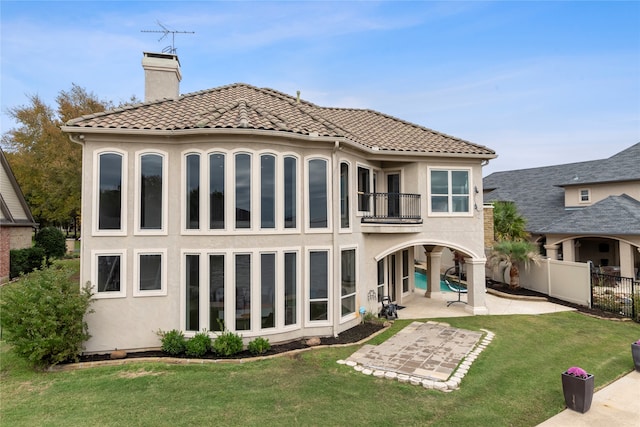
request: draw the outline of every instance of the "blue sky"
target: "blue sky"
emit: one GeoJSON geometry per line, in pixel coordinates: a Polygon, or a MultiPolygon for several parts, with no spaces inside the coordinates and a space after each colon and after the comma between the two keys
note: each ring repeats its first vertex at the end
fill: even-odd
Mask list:
{"type": "Polygon", "coordinates": [[[172,2],[78,1],[66,2],[2,1],[0,6],[1,44],[1,132],[16,126],[6,114],[6,108],[28,104],[27,95],[36,94],[54,108],[56,95],[75,83],[104,99],[119,103],[133,96],[144,98],[144,78],[141,62],[143,51],[160,51],[171,43],[171,37],[158,41],[162,34],[144,33],[140,30],[159,30],[158,21],[172,30],[196,32],[176,35],[175,43],[182,67],[181,94],[238,82],[271,88],[293,95],[299,90],[303,99],[324,106],[369,108],[494,149],[500,157],[487,166],[484,173],[606,158],[640,141],[640,2],[554,2],[481,1],[345,2],[312,1],[300,2],[172,2]]]}

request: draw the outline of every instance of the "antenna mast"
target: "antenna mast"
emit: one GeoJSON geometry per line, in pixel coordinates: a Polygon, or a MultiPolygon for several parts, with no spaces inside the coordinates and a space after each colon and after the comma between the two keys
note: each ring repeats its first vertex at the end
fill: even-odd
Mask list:
{"type": "Polygon", "coordinates": [[[160,33],[164,34],[157,41],[161,41],[165,38],[170,34],[172,35],[172,41],[171,46],[166,46],[168,47],[163,48],[162,53],[176,54],[177,50],[175,47],[175,34],[196,34],[192,31],[177,31],[168,29],[167,27],[158,21],[156,21],[158,25],[163,29],[161,30],[141,30],[141,32],[152,33],[160,33]]]}

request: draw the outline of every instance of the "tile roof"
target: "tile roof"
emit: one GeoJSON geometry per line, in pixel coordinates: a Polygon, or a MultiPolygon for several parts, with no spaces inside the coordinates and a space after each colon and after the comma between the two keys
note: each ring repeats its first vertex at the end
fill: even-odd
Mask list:
{"type": "Polygon", "coordinates": [[[483,179],[483,186],[485,190],[484,201],[512,201],[516,203],[519,213],[527,219],[527,231],[538,234],[547,233],[546,228],[574,212],[565,209],[564,186],[573,185],[584,185],[588,183],[597,183],[623,181],[640,180],[640,142],[623,151],[607,159],[543,167],[492,173],[483,179]]]}
{"type": "Polygon", "coordinates": [[[276,131],[311,136],[342,138],[358,146],[390,152],[414,152],[461,155],[469,155],[482,158],[495,158],[495,152],[489,148],[457,138],[368,109],[325,108],[268,88],[260,88],[240,83],[183,95],[174,100],[168,99],[134,105],[106,112],[89,115],[74,119],[66,123],[65,132],[95,129],[112,129],[116,132],[131,130],[145,130],[151,133],[159,131],[185,131],[199,129],[247,129],[276,131]]]}

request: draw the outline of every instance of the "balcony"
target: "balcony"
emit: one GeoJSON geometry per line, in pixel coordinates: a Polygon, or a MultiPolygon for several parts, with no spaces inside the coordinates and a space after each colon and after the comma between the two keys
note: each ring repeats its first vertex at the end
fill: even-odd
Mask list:
{"type": "Polygon", "coordinates": [[[365,211],[361,219],[361,223],[366,224],[416,225],[422,223],[420,208],[421,206],[421,196],[418,194],[394,193],[362,193],[358,195],[359,199],[359,210],[365,211]]]}

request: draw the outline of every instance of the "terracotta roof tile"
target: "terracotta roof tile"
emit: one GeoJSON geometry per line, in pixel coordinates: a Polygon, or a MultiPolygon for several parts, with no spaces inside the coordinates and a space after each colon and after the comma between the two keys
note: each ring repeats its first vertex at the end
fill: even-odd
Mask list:
{"type": "Polygon", "coordinates": [[[146,103],[137,104],[114,110],[85,116],[67,122],[66,127],[87,129],[94,128],[121,130],[143,130],[156,131],[185,130],[202,128],[255,129],[289,132],[304,135],[315,135],[327,137],[345,138],[358,145],[382,151],[399,152],[412,152],[477,155],[490,158],[495,156],[495,152],[486,147],[472,143],[371,110],[322,107],[268,88],[259,88],[239,83],[187,94],[175,100],[168,99],[146,103]]]}

